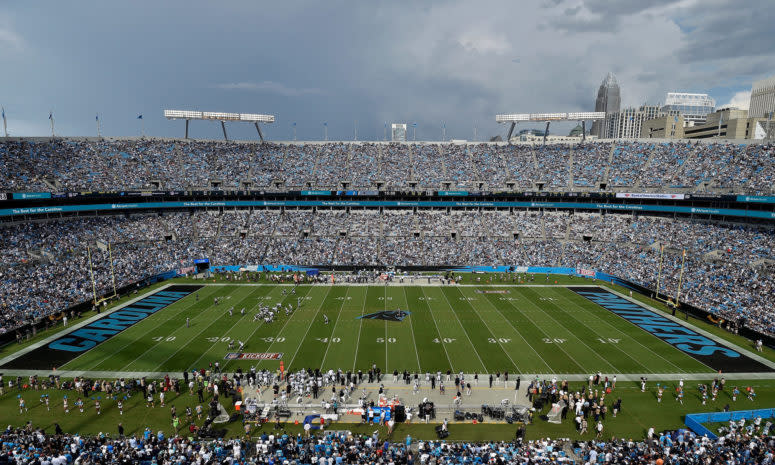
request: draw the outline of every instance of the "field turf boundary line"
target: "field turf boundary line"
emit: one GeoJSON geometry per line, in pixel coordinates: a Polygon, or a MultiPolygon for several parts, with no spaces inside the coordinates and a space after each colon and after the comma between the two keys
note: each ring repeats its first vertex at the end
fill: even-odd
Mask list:
{"type": "MultiPolygon", "coordinates": [[[[151,379],[163,379],[166,374],[175,379],[182,379],[182,375],[176,372],[133,372],[111,371],[67,370],[59,370],[55,372],[47,370],[31,370],[13,369],[3,371],[5,376],[47,376],[51,374],[58,375],[63,378],[86,377],[97,379],[139,378],[144,377],[151,379]]],[[[677,381],[681,379],[686,381],[703,380],[707,381],[719,376],[715,371],[706,373],[631,373],[627,374],[607,373],[607,375],[617,374],[617,381],[639,382],[641,377],[646,377],[650,381],[677,381]]],[[[562,380],[575,381],[587,381],[590,374],[570,373],[519,373],[523,383],[535,378],[546,379],[556,378],[562,380]]],[[[775,380],[775,373],[768,373],[755,372],[751,373],[724,373],[723,375],[727,381],[732,380],[775,380]]],[[[465,373],[464,377],[473,379],[474,373],[465,373]]],[[[513,388],[508,390],[513,393],[513,388]]],[[[224,372],[228,375],[233,374],[224,372]]]]}
{"type": "Polygon", "coordinates": [[[0,360],[0,367],[32,351],[50,343],[60,338],[63,333],[68,333],[88,325],[97,320],[129,306],[142,299],[151,295],[165,290],[169,287],[180,283],[169,283],[157,288],[153,289],[146,292],[138,294],[138,296],[113,308],[107,312],[102,312],[71,326],[63,327],[60,330],[48,337],[32,344],[19,351],[9,355],[0,360]]]}
{"type": "MultiPolygon", "coordinates": [[[[667,312],[661,311],[648,304],[629,297],[613,289],[602,286],[596,286],[614,294],[637,305],[641,306],[682,326],[689,328],[723,346],[726,346],[738,351],[746,356],[763,364],[771,368],[775,369],[775,363],[759,355],[730,341],[715,335],[697,326],[682,320],[674,316],[667,312]]],[[[724,373],[728,378],[731,373],[724,373]]]]}

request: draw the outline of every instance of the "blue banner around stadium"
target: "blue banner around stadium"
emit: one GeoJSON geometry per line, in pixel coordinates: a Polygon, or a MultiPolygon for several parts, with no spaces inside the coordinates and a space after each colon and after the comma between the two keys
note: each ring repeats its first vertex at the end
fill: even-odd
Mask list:
{"type": "Polygon", "coordinates": [[[604,203],[558,202],[498,201],[365,201],[347,200],[325,201],[287,200],[289,201],[190,201],[168,202],[118,203],[14,208],[0,209],[0,216],[27,215],[53,213],[62,213],[88,211],[182,208],[253,207],[383,207],[387,208],[396,207],[403,208],[410,207],[425,208],[468,207],[520,208],[554,208],[596,210],[640,211],[649,212],[664,212],[705,215],[716,215],[770,219],[775,219],[775,212],[768,211],[719,208],[690,207],[665,205],[620,204],[604,203]]]}

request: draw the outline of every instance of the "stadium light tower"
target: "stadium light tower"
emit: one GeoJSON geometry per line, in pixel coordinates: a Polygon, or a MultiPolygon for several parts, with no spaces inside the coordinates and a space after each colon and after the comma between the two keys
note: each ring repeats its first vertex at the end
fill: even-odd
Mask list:
{"type": "Polygon", "coordinates": [[[256,129],[262,144],[264,141],[264,136],[258,123],[275,123],[275,115],[251,114],[208,112],[177,110],[168,110],[164,109],[164,115],[166,119],[181,119],[185,120],[185,138],[189,139],[189,120],[207,120],[220,122],[225,140],[228,140],[225,123],[228,122],[244,122],[253,123],[256,129]]]}
{"type": "Polygon", "coordinates": [[[496,123],[510,123],[510,126],[507,137],[507,142],[510,143],[513,132],[518,122],[547,122],[543,143],[546,143],[550,122],[555,121],[582,121],[583,134],[582,138],[585,139],[585,120],[601,120],[605,119],[605,112],[576,112],[574,113],[547,113],[525,114],[504,114],[496,115],[496,123]]]}

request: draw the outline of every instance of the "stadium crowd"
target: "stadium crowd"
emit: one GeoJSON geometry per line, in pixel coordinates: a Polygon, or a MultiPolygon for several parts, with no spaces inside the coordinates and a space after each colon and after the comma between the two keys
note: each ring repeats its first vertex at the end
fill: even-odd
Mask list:
{"type": "Polygon", "coordinates": [[[479,188],[504,189],[509,182],[516,188],[533,188],[537,182],[556,190],[570,188],[597,190],[599,185],[658,188],[665,190],[673,188],[716,187],[733,190],[737,193],[770,193],[775,183],[775,146],[771,144],[689,143],[600,142],[587,144],[511,145],[488,143],[453,144],[407,143],[252,143],[150,139],[132,140],[112,139],[96,140],[59,139],[51,140],[8,140],[0,143],[0,172],[4,173],[0,190],[21,191],[112,191],[142,189],[176,190],[187,189],[241,189],[246,187],[268,189],[283,187],[339,189],[343,187],[374,188],[378,183],[399,188],[479,188]]]}
{"type": "Polygon", "coordinates": [[[25,322],[41,318],[92,297],[92,272],[98,295],[117,287],[169,270],[189,270],[193,259],[208,257],[212,265],[248,265],[255,264],[389,266],[432,265],[460,265],[559,266],[603,271],[656,290],[675,297],[681,277],[683,249],[686,253],[680,299],[768,334],[775,334],[775,318],[768,309],[769,298],[775,291],[775,278],[771,272],[775,261],[775,232],[770,228],[734,224],[615,214],[571,214],[534,211],[497,212],[391,211],[294,211],[258,210],[254,211],[194,212],[70,219],[13,224],[3,227],[4,246],[0,250],[0,305],[3,309],[0,332],[12,330],[25,322]]]}
{"type": "Polygon", "coordinates": [[[253,438],[205,440],[182,436],[167,437],[161,432],[154,434],[148,429],[144,434],[125,437],[112,437],[108,434],[85,436],[74,434],[54,434],[30,427],[23,429],[8,427],[0,435],[0,465],[17,465],[35,463],[56,465],[97,463],[140,464],[165,463],[186,464],[235,463],[246,464],[362,464],[366,463],[403,464],[446,464],[471,463],[526,464],[547,463],[584,464],[607,463],[642,464],[662,463],[668,464],[749,463],[772,465],[775,455],[775,438],[732,432],[713,441],[682,430],[641,441],[613,438],[608,440],[574,441],[545,439],[533,441],[448,442],[444,441],[417,441],[409,437],[392,441],[375,435],[353,435],[346,432],[325,432],[306,437],[278,432],[265,432],[253,438]],[[572,447],[572,454],[565,450],[572,447]]]}

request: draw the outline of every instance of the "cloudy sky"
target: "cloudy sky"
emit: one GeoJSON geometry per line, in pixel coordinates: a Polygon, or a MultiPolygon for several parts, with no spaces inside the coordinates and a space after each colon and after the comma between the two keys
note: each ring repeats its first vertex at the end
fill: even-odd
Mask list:
{"type": "MultiPolygon", "coordinates": [[[[722,105],[730,103],[747,106],[752,81],[775,75],[775,33],[770,19],[775,17],[774,0],[587,0],[367,1],[283,2],[178,0],[135,0],[128,2],[39,0],[0,3],[0,103],[5,107],[10,135],[48,135],[48,113],[53,110],[58,135],[96,135],[95,114],[100,113],[104,136],[138,136],[142,127],[136,115],[141,114],[148,136],[182,136],[184,123],[167,121],[161,116],[164,108],[275,114],[278,121],[267,129],[267,136],[278,141],[292,138],[292,122],[297,122],[298,139],[322,139],[324,121],[328,121],[329,139],[352,139],[356,120],[359,139],[382,139],[384,122],[417,122],[417,139],[438,140],[445,122],[448,138],[472,139],[475,125],[481,138],[506,132],[493,121],[496,112],[592,111],[597,88],[609,70],[615,73],[621,85],[623,104],[660,103],[668,91],[708,92],[722,105]]],[[[217,123],[192,122],[193,137],[221,137],[217,123]]],[[[230,135],[235,138],[255,138],[250,127],[231,125],[230,135]]]]}

